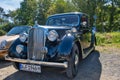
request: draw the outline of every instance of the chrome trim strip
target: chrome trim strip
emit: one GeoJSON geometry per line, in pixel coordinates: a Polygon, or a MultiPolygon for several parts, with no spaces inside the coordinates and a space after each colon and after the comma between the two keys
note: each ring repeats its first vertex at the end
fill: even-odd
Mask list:
{"type": "Polygon", "coordinates": [[[58,67],[63,68],[67,68],[68,67],[68,63],[66,62],[62,63],[54,62],[49,62],[41,61],[37,61],[26,59],[12,58],[7,55],[5,56],[5,60],[16,62],[22,63],[26,63],[37,64],[44,66],[58,67]]]}

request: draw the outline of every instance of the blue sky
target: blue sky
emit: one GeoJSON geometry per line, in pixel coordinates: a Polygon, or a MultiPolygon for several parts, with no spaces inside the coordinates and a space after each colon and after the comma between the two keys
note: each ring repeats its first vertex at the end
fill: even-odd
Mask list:
{"type": "Polygon", "coordinates": [[[20,2],[24,1],[22,0],[0,0],[0,7],[4,8],[5,12],[8,12],[10,10],[15,10],[20,7],[20,2]]]}

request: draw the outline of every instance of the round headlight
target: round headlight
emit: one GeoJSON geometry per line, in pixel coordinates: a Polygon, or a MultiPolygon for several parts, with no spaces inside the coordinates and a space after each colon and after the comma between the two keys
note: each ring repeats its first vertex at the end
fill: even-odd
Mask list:
{"type": "Polygon", "coordinates": [[[21,42],[25,42],[28,36],[28,34],[24,33],[19,35],[21,36],[19,38],[21,42]]]}
{"type": "Polygon", "coordinates": [[[23,51],[24,47],[23,45],[17,45],[16,48],[17,53],[21,53],[23,51]]]}
{"type": "Polygon", "coordinates": [[[54,41],[58,38],[58,34],[55,30],[51,30],[48,34],[48,38],[50,41],[54,41]]]}
{"type": "Polygon", "coordinates": [[[73,32],[77,32],[77,29],[76,28],[72,28],[71,31],[73,32]]]}
{"type": "Polygon", "coordinates": [[[7,43],[6,39],[5,41],[4,39],[1,43],[0,48],[3,49],[6,47],[7,43]]]}

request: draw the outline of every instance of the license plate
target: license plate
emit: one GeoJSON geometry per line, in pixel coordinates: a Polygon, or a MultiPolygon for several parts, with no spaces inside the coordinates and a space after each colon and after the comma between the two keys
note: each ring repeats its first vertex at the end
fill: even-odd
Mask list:
{"type": "Polygon", "coordinates": [[[20,65],[20,70],[33,72],[41,73],[41,66],[40,65],[28,64],[20,64],[19,67],[20,65]]]}

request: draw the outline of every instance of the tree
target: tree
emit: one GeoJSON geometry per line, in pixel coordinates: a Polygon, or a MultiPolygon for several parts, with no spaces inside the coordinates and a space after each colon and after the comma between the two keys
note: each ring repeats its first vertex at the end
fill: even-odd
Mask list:
{"type": "MultiPolygon", "coordinates": [[[[120,21],[120,0],[25,0],[19,5],[21,5],[19,10],[18,8],[16,11],[11,11],[9,15],[13,20],[14,22],[14,24],[25,25],[33,25],[36,20],[38,21],[38,24],[45,24],[46,20],[46,18],[50,15],[56,14],[59,13],[72,12],[76,11],[86,13],[89,15],[90,19],[90,25],[93,26],[94,22],[93,16],[96,14],[97,16],[97,20],[96,24],[97,24],[98,31],[111,31],[119,29],[120,25],[119,23],[120,21]]],[[[1,9],[0,9],[1,12],[3,10],[1,9]]],[[[3,20],[1,19],[0,19],[1,22],[3,20]]]]}
{"type": "Polygon", "coordinates": [[[3,8],[1,6],[0,8],[0,18],[2,18],[5,13],[3,8]]]}
{"type": "Polygon", "coordinates": [[[50,6],[51,6],[51,1],[53,0],[38,0],[37,4],[37,8],[36,11],[37,9],[36,14],[37,12],[36,17],[37,15],[36,20],[37,20],[39,24],[45,24],[47,16],[47,12],[50,6]]]}
{"type": "Polygon", "coordinates": [[[48,16],[53,14],[62,13],[68,12],[72,12],[76,11],[76,9],[72,2],[68,0],[53,0],[51,7],[48,9],[47,14],[48,16]]]}
{"type": "MultiPolygon", "coordinates": [[[[20,7],[21,8],[16,11],[17,13],[16,17],[14,18],[18,21],[19,21],[20,24],[25,25],[33,25],[34,23],[34,19],[36,15],[35,16],[36,12],[37,4],[35,0],[23,0],[25,1],[21,2],[20,7]]],[[[16,13],[15,12],[15,14],[16,14],[16,13]]]]}
{"type": "MultiPolygon", "coordinates": [[[[116,21],[116,19],[119,19],[120,17],[119,17],[119,12],[118,12],[120,7],[119,4],[120,4],[120,1],[119,0],[105,0],[107,5],[105,5],[106,9],[103,10],[106,12],[106,15],[105,16],[106,16],[106,19],[105,19],[107,21],[107,26],[106,26],[106,29],[107,31],[116,31],[118,28],[119,27],[119,23],[117,21],[119,21],[119,20],[116,21]],[[118,24],[118,25],[115,25],[118,24]],[[116,16],[118,16],[116,17],[116,16]],[[116,23],[117,22],[117,23],[116,23]]],[[[103,16],[104,17],[104,16],[103,16]]]]}
{"type": "Polygon", "coordinates": [[[48,9],[50,6],[51,1],[49,0],[23,0],[25,1],[21,2],[20,7],[20,9],[15,10],[17,11],[11,12],[11,15],[13,18],[15,20],[13,21],[22,25],[33,25],[35,22],[37,20],[39,24],[44,24],[46,19],[46,13],[48,9]]]}
{"type": "Polygon", "coordinates": [[[5,14],[4,10],[1,6],[0,9],[0,24],[3,24],[4,23],[4,19],[2,18],[4,18],[4,14],[5,14]]]}

